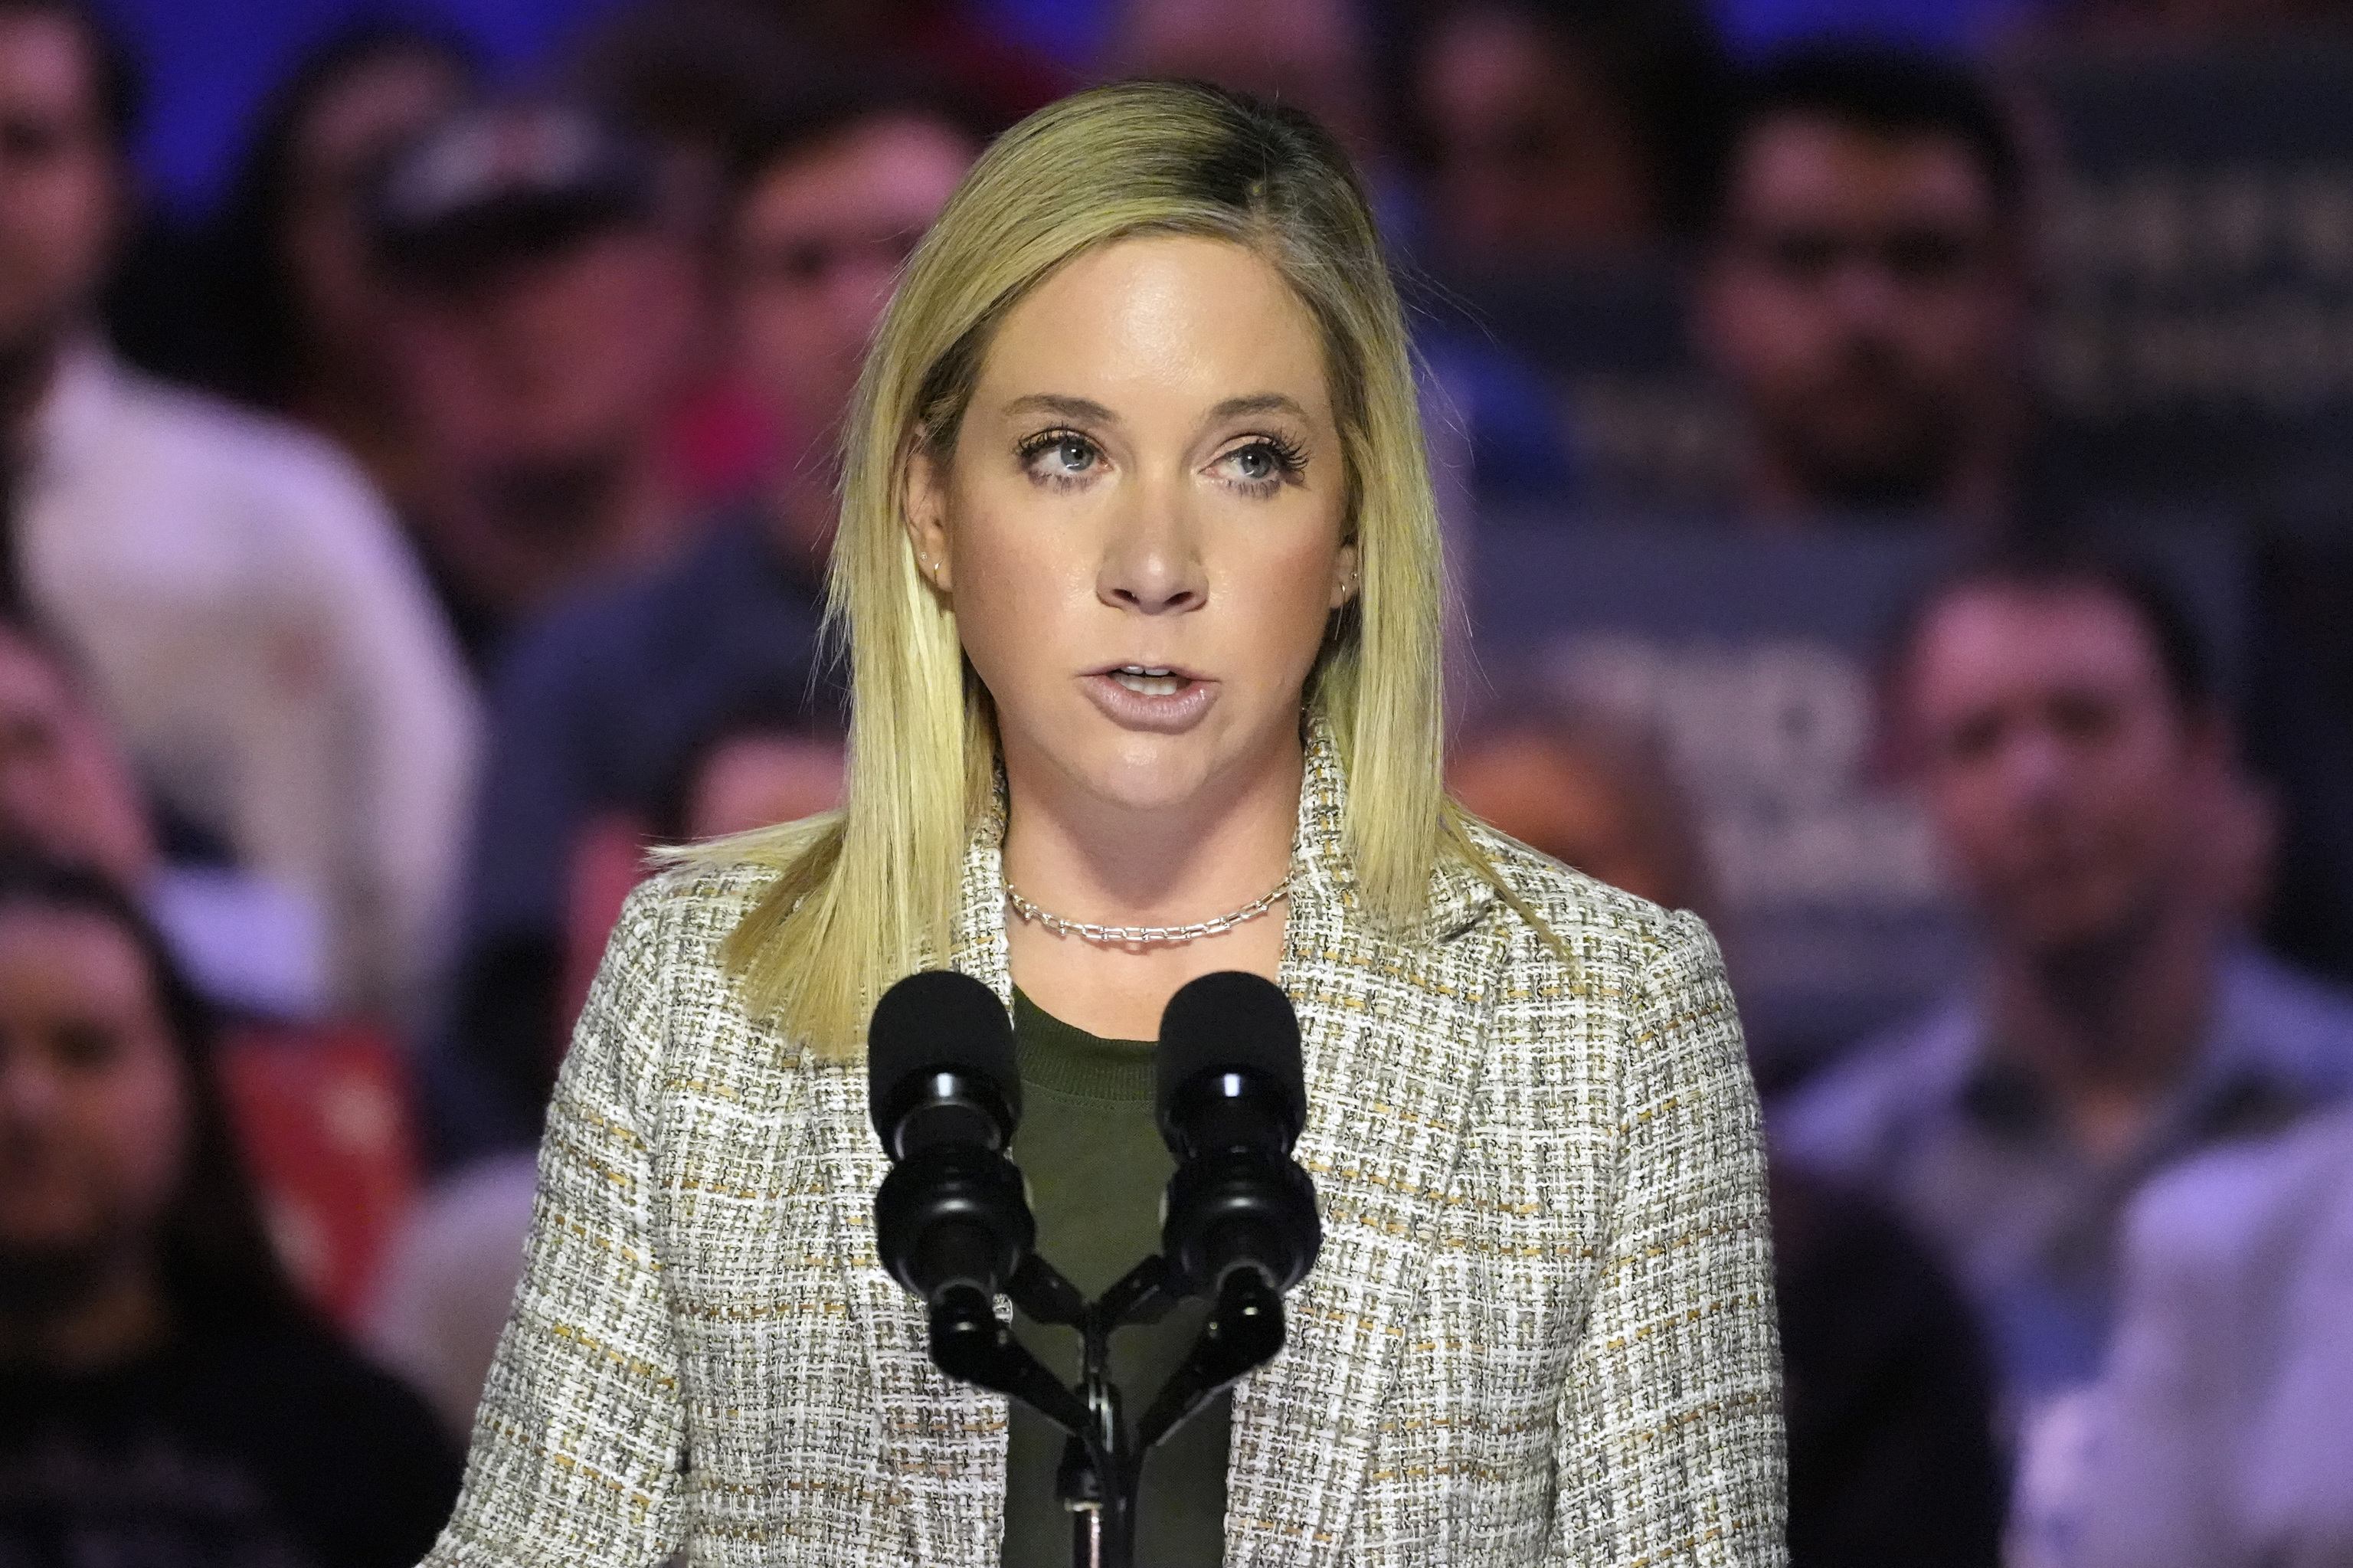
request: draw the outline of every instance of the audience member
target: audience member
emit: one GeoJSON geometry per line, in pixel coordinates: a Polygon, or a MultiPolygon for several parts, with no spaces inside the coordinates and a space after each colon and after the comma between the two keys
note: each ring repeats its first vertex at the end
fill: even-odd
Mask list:
{"type": "Polygon", "coordinates": [[[2046,1556],[2064,1568],[2313,1568],[2353,1562],[2353,1486],[2348,1486],[2348,1456],[2353,1456],[2353,1116],[2340,1110],[2263,1146],[2212,1154],[2154,1182],[2130,1214],[2115,1348],[2090,1407],[2076,1493],[2046,1556]]]}
{"type": "Polygon", "coordinates": [[[1706,239],[1696,284],[1695,322],[1702,346],[1727,384],[1746,427],[1738,509],[1757,522],[1801,522],[1838,514],[1929,514],[1987,531],[2009,524],[2015,467],[2027,429],[2024,352],[2029,300],[2025,179],[2018,141],[1999,104],[1968,68],[1922,58],[1824,48],[1792,55],[1756,76],[1738,97],[1707,206],[1706,239]]]}
{"type": "Polygon", "coordinates": [[[0,612],[0,856],[33,855],[90,867],[126,889],[145,885],[158,860],[155,838],[130,768],[104,720],[90,705],[64,655],[21,619],[0,612]]]}
{"type": "Polygon", "coordinates": [[[1008,125],[1081,85],[1065,69],[1021,46],[991,9],[959,0],[632,0],[607,8],[575,55],[575,84],[667,144],[699,143],[725,156],[726,133],[755,118],[778,80],[885,62],[923,76],[997,127],[1008,125]]]}
{"type": "Polygon", "coordinates": [[[1304,110],[1335,132],[1378,182],[1385,148],[1373,93],[1373,44],[1365,6],[1354,0],[1291,0],[1275,21],[1254,0],[1116,0],[1111,56],[1117,73],[1205,79],[1304,110]]]}
{"type": "Polygon", "coordinates": [[[16,473],[14,528],[0,555],[7,583],[72,648],[164,807],[227,845],[239,864],[296,892],[326,912],[336,1004],[387,1016],[412,1003],[431,963],[442,898],[454,872],[472,758],[474,716],[459,664],[390,518],[346,460],[312,436],[150,381],[117,364],[98,338],[90,307],[124,208],[131,89],[118,53],[79,0],[5,0],[0,6],[0,410],[16,473]]]}
{"type": "Polygon", "coordinates": [[[462,45],[443,34],[373,21],[339,33],[311,52],[265,103],[219,222],[220,320],[236,340],[226,346],[220,379],[234,396],[300,419],[334,439],[393,494],[412,484],[411,418],[396,394],[387,340],[389,300],[370,256],[365,206],[370,186],[392,154],[472,96],[478,69],[462,45]]]}
{"type": "Polygon", "coordinates": [[[584,599],[552,618],[515,651],[496,691],[495,759],[487,779],[463,930],[464,956],[445,1059],[453,1147],[526,1141],[535,1137],[564,1024],[557,1012],[568,866],[589,824],[619,813],[640,836],[695,745],[723,718],[765,698],[784,715],[833,715],[838,700],[818,657],[822,578],[833,522],[833,443],[865,346],[902,261],[947,198],[979,144],[976,130],[944,114],[921,89],[845,78],[776,114],[740,156],[724,243],[728,299],[744,371],[781,434],[762,494],[718,519],[680,560],[650,578],[584,599]]]}
{"type": "Polygon", "coordinates": [[[1614,0],[1599,5],[1563,0],[1458,0],[1439,6],[1411,48],[1409,112],[1430,203],[1429,259],[1451,279],[1476,281],[1609,265],[1654,264],[1663,240],[1687,225],[1722,94],[1724,67],[1704,9],[1679,0],[1614,0]]]}
{"type": "Polygon", "coordinates": [[[457,1493],[458,1458],[417,1398],[362,1363],[308,1317],[278,1271],[231,1145],[201,1011],[134,906],[96,874],[15,861],[0,867],[0,1560],[27,1563],[202,1562],[405,1566],[428,1545],[457,1493]]]}
{"type": "Polygon", "coordinates": [[[659,557],[673,544],[681,522],[664,460],[665,421],[691,369],[702,305],[696,257],[680,214],[668,207],[653,154],[581,111],[553,102],[506,102],[448,120],[394,160],[375,194],[372,244],[394,293],[389,338],[401,396],[417,421],[417,464],[409,490],[396,496],[462,645],[486,676],[510,632],[575,588],[659,557]]]}
{"type": "MultiPolygon", "coordinates": [[[[1859,1568],[1883,1563],[1989,1568],[1998,1562],[2002,1513],[1987,1372],[1967,1309],[1947,1277],[1894,1218],[1870,1201],[1775,1163],[1770,1195],[1784,1361],[1790,1485],[1788,1542],[1796,1568],[1859,1568]]],[[[1461,728],[1450,758],[1449,786],[1465,808],[1543,853],[1655,903],[1706,912],[1712,903],[1705,860],[1660,747],[1647,734],[1604,710],[1558,700],[1534,684],[1511,684],[1461,728]]]]}
{"type": "Polygon", "coordinates": [[[1992,1349],[2020,1455],[2021,1492],[2040,1489],[2043,1456],[2063,1450],[2110,1335],[2119,1213],[2155,1171],[2237,1136],[2273,1130],[2353,1090],[2353,1003],[2254,949],[2228,910],[2249,883],[2242,859],[2261,839],[2241,829],[2229,737],[2201,648],[2183,613],[2148,579],[2091,557],[2015,556],[1961,570],[1926,598],[1905,630],[1887,676],[1890,747],[1920,791],[1980,927],[1982,967],[1951,1002],[1917,1024],[1866,1044],[1800,1090],[1778,1116],[1780,1142],[1802,1164],[1881,1194],[1924,1235],[1971,1297],[1992,1349]]]}
{"type": "Polygon", "coordinates": [[[677,823],[674,831],[664,826],[661,836],[682,842],[738,833],[812,816],[840,805],[846,758],[840,736],[756,716],[726,724],[697,748],[673,805],[657,818],[677,823]]]}
{"type": "Polygon", "coordinates": [[[662,150],[702,218],[713,218],[734,150],[776,97],[781,86],[833,65],[795,25],[786,8],[749,0],[638,0],[615,8],[588,31],[568,61],[565,80],[581,99],[622,128],[662,150]]]}
{"type": "Polygon", "coordinates": [[[137,895],[170,939],[176,958],[211,1001],[243,1012],[282,1018],[317,1015],[326,1006],[323,941],[318,910],[268,881],[224,864],[187,831],[158,834],[118,741],[89,700],[69,658],[36,630],[0,612],[0,854],[28,853],[95,869],[137,895]]]}
{"type": "Polygon", "coordinates": [[[1508,677],[1482,695],[1455,732],[1448,766],[1449,788],[1466,807],[1498,829],[1595,878],[1668,907],[1714,913],[1714,881],[1688,806],[1659,739],[1640,721],[1588,702],[1555,694],[1537,680],[1508,677]]]}
{"type": "Polygon", "coordinates": [[[669,422],[667,459],[678,501],[689,514],[700,515],[733,503],[760,483],[774,445],[765,409],[742,379],[730,347],[718,229],[735,151],[762,125],[771,104],[794,94],[792,84],[839,70],[840,55],[804,37],[790,9],[753,0],[639,0],[612,8],[585,37],[565,65],[565,79],[584,103],[658,152],[668,200],[675,205],[702,259],[702,309],[693,371],[669,422]]]}

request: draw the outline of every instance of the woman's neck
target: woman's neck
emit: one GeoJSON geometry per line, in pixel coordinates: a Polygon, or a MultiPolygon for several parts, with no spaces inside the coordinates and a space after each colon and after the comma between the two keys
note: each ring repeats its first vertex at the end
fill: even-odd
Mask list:
{"type": "MultiPolygon", "coordinates": [[[[1305,758],[1295,744],[1208,799],[1138,810],[1089,797],[1008,758],[1009,817],[1003,854],[1005,879],[1035,906],[1066,920],[1099,925],[1179,927],[1227,916],[1257,901],[1282,880],[1289,867],[1305,758]]],[[[1014,980],[1043,1011],[1076,1027],[1108,1038],[1153,1039],[1167,998],[1185,982],[1211,971],[1240,969],[1275,979],[1281,959],[1286,903],[1279,899],[1263,914],[1224,934],[1173,944],[1106,946],[1050,930],[1007,910],[1008,943],[1014,980]]]]}

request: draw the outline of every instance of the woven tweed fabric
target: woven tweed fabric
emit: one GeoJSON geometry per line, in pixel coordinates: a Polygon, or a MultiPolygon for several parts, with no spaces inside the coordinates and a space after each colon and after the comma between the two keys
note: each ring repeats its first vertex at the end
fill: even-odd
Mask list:
{"type": "MultiPolygon", "coordinates": [[[[1509,883],[1559,936],[1567,961],[1467,871],[1438,874],[1429,929],[1409,940],[1380,935],[1362,916],[1340,842],[1345,783],[1327,736],[1311,746],[1280,979],[1301,1015],[1312,1109],[1298,1153],[1315,1179],[1326,1232],[1319,1263],[1291,1298],[1287,1348],[1236,1392],[1226,1562],[1258,1565],[1777,1564],[1785,1561],[1778,1367],[1757,1110],[1733,1002],[1705,927],[1596,884],[1498,836],[1482,839],[1509,883]]],[[[635,895],[610,946],[550,1111],[526,1274],[478,1414],[463,1497],[429,1564],[636,1564],[993,1565],[998,1557],[1008,1432],[1004,1401],[948,1381],[927,1360],[923,1311],[877,1262],[870,1203],[887,1166],[866,1118],[863,1068],[819,1062],[746,1015],[716,952],[762,885],[757,874],[682,870],[635,895]]],[[[997,820],[975,833],[952,961],[1009,998],[997,820]]]]}

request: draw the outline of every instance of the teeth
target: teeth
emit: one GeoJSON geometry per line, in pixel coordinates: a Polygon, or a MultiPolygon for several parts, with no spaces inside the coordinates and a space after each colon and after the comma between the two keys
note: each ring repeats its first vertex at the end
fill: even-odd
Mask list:
{"type": "Polygon", "coordinates": [[[1148,671],[1131,666],[1113,672],[1113,678],[1124,688],[1143,694],[1165,696],[1176,694],[1187,683],[1185,680],[1164,670],[1148,671]]]}
{"type": "Polygon", "coordinates": [[[1166,668],[1131,665],[1122,667],[1120,673],[1134,675],[1152,676],[1156,677],[1168,675],[1172,673],[1166,668]]]}

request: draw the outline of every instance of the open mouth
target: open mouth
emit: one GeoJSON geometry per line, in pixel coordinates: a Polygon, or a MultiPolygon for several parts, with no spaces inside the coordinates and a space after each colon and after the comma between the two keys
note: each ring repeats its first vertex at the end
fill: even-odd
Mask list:
{"type": "Polygon", "coordinates": [[[1149,696],[1168,696],[1176,694],[1191,683],[1190,678],[1164,668],[1127,665],[1106,672],[1111,679],[1127,690],[1149,696]]]}

